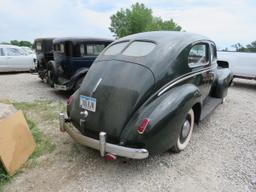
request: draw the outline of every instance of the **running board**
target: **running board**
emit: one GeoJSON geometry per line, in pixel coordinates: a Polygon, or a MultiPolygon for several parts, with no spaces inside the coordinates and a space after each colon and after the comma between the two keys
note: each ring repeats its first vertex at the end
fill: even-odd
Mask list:
{"type": "Polygon", "coordinates": [[[203,107],[202,112],[200,117],[200,121],[207,117],[218,105],[222,103],[222,98],[216,98],[208,96],[205,101],[203,107]]]}

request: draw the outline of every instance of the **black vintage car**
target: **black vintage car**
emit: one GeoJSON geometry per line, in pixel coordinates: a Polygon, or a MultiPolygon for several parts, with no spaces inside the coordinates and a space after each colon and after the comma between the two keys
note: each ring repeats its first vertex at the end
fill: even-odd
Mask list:
{"type": "Polygon", "coordinates": [[[40,78],[46,82],[47,80],[47,65],[50,60],[53,60],[53,39],[55,38],[39,38],[34,40],[34,45],[36,53],[37,59],[37,65],[36,69],[40,78]]]}
{"type": "Polygon", "coordinates": [[[232,74],[228,68],[222,68],[217,66],[216,44],[204,36],[183,32],[147,32],[124,37],[114,42],[100,54],[88,72],[79,90],[70,97],[67,104],[67,116],[60,112],[60,131],[65,131],[78,142],[86,146],[99,150],[101,155],[111,159],[117,156],[138,159],[147,158],[149,154],[161,153],[170,149],[176,152],[183,151],[188,144],[195,124],[207,116],[227,95],[227,91],[232,79],[232,74]]]}
{"type": "Polygon", "coordinates": [[[90,38],[57,38],[53,41],[54,53],[54,61],[50,61],[48,64],[49,72],[49,79],[50,85],[54,86],[57,90],[74,90],[78,89],[85,75],[89,69],[93,62],[103,49],[113,41],[108,39],[90,38]]]}

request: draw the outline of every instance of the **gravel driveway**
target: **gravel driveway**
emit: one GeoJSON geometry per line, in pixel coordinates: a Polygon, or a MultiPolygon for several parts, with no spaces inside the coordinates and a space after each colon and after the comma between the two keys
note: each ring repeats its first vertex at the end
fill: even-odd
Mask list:
{"type": "MultiPolygon", "coordinates": [[[[57,147],[54,153],[44,157],[39,165],[32,169],[27,170],[15,177],[14,181],[6,186],[5,191],[61,191],[65,192],[76,191],[176,191],[200,192],[211,191],[239,192],[256,191],[256,81],[235,80],[235,84],[230,89],[225,103],[221,105],[195,129],[189,146],[185,151],[177,154],[167,152],[158,156],[152,156],[144,160],[127,160],[119,159],[113,162],[107,162],[103,159],[99,157],[99,153],[93,150],[76,144],[70,137],[65,134],[61,134],[56,127],[57,122],[45,131],[56,141],[57,147]]],[[[17,101],[28,101],[44,99],[50,100],[65,99],[66,95],[60,94],[47,87],[35,75],[27,74],[0,75],[0,97],[5,96],[17,101]]],[[[43,128],[43,122],[39,122],[39,127],[43,128]]]]}

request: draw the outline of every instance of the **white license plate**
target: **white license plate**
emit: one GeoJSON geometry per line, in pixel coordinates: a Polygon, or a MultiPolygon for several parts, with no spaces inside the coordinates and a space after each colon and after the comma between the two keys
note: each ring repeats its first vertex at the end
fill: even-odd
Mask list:
{"type": "Polygon", "coordinates": [[[96,112],[96,98],[94,98],[86,96],[80,95],[80,106],[81,108],[89,111],[96,112]]]}

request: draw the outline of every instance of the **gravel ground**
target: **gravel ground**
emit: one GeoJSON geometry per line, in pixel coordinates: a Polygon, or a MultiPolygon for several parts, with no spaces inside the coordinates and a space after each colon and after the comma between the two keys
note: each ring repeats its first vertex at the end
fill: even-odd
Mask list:
{"type": "Polygon", "coordinates": [[[42,82],[39,78],[37,74],[23,73],[14,73],[10,74],[6,73],[8,74],[0,74],[0,98],[8,98],[15,101],[20,102],[29,102],[37,100],[56,100],[63,99],[63,100],[67,98],[67,94],[63,92],[57,91],[56,91],[52,88],[46,84],[42,82]]]}
{"type": "MultiPolygon", "coordinates": [[[[61,134],[56,127],[57,121],[50,125],[46,125],[42,122],[38,122],[40,128],[47,134],[53,138],[57,145],[55,152],[40,159],[40,164],[34,168],[26,170],[14,178],[13,182],[6,186],[5,191],[57,191],[61,192],[78,191],[146,191],[195,191],[199,192],[212,191],[219,191],[228,192],[232,191],[241,192],[256,192],[256,120],[255,116],[256,106],[256,81],[235,80],[235,84],[230,89],[225,103],[221,105],[208,117],[199,124],[195,129],[192,136],[191,142],[187,149],[179,154],[175,154],[167,152],[161,155],[156,156],[152,156],[144,160],[129,160],[119,159],[113,162],[108,162],[99,157],[99,153],[93,150],[76,144],[70,137],[65,134],[61,134]]],[[[0,97],[5,96],[17,101],[29,101],[43,99],[54,100],[67,97],[62,94],[58,94],[39,81],[38,76],[27,74],[16,74],[14,75],[6,75],[0,76],[0,97]]]]}

